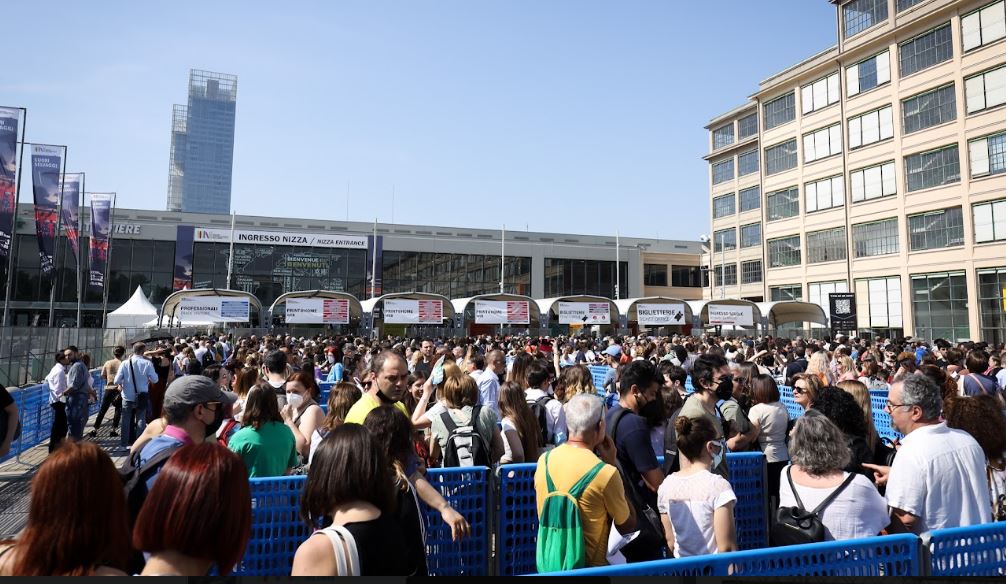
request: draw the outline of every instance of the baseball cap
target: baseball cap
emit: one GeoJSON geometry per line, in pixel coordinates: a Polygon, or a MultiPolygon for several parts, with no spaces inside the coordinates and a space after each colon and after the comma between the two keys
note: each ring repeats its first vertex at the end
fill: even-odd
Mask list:
{"type": "Polygon", "coordinates": [[[162,403],[166,407],[179,404],[193,406],[209,402],[220,402],[226,405],[233,404],[236,400],[236,395],[222,391],[219,386],[210,379],[201,375],[187,375],[173,381],[167,389],[162,403]]]}
{"type": "Polygon", "coordinates": [[[612,345],[603,351],[603,354],[608,355],[614,357],[620,357],[622,353],[621,348],[616,345],[612,345]]]}

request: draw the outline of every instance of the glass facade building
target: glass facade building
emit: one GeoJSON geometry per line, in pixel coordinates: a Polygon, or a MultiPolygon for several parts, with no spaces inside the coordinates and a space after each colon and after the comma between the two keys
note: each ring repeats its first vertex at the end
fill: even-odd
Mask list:
{"type": "MultiPolygon", "coordinates": [[[[616,275],[615,261],[607,261],[545,258],[545,297],[549,298],[572,295],[592,295],[615,298],[614,288],[616,275]]],[[[622,298],[628,297],[628,262],[620,262],[618,283],[622,298]]]]}
{"type": "Polygon", "coordinates": [[[191,70],[187,106],[174,105],[169,170],[168,210],[205,213],[229,213],[230,209],[236,106],[237,76],[197,70],[191,70]]]}

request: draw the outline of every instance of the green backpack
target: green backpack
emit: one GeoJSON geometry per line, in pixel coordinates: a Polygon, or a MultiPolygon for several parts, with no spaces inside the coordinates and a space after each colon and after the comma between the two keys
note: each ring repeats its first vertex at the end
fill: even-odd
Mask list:
{"type": "Polygon", "coordinates": [[[545,498],[540,516],[536,558],[538,572],[543,573],[572,570],[584,567],[586,562],[586,551],[578,500],[588,486],[605,465],[604,461],[600,462],[588,472],[567,492],[557,490],[548,472],[548,461],[551,452],[545,454],[544,468],[548,492],[545,498]]]}

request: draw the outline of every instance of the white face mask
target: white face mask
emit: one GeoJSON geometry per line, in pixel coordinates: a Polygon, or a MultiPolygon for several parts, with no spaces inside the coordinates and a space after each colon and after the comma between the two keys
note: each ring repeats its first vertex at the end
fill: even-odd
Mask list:
{"type": "Polygon", "coordinates": [[[300,394],[288,392],[286,394],[287,399],[287,403],[295,409],[299,409],[303,405],[304,397],[300,394]]]}
{"type": "Polygon", "coordinates": [[[327,362],[330,364],[334,364],[335,360],[335,359],[334,355],[330,354],[327,357],[327,362]]]}

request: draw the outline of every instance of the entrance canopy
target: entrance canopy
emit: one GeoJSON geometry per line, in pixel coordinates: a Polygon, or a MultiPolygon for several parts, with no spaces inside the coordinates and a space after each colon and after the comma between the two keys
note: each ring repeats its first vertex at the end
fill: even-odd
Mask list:
{"type": "MultiPolygon", "coordinates": [[[[475,307],[477,301],[504,302],[527,302],[527,316],[528,324],[519,323],[515,326],[540,326],[540,311],[538,303],[533,299],[527,296],[513,294],[499,293],[497,294],[486,294],[465,298],[451,300],[455,313],[461,315],[467,320],[466,310],[470,309],[472,316],[469,323],[480,324],[476,322],[475,307]]],[[[514,324],[506,322],[491,322],[485,324],[514,324]]],[[[500,305],[503,311],[507,311],[508,307],[500,305]]]]}
{"type": "MultiPolygon", "coordinates": [[[[261,317],[262,307],[260,301],[251,293],[235,290],[209,288],[205,289],[182,290],[175,292],[168,296],[163,303],[158,316],[158,327],[162,324],[165,318],[169,319],[168,323],[185,326],[209,324],[217,324],[222,321],[216,320],[199,318],[187,320],[180,318],[179,308],[184,298],[222,298],[247,299],[249,303],[249,308],[255,310],[261,317]]],[[[249,314],[249,322],[253,322],[249,314]]]]}
{"type": "Polygon", "coordinates": [[[698,315],[702,327],[720,325],[729,327],[748,328],[753,328],[761,323],[762,317],[762,311],[756,303],[741,299],[717,299],[713,300],[701,300],[687,301],[694,314],[698,315]]]}
{"type": "Polygon", "coordinates": [[[827,317],[822,307],[817,304],[799,301],[776,301],[758,303],[760,310],[767,316],[769,325],[775,327],[783,324],[797,322],[797,323],[810,322],[823,325],[827,325],[827,317]]]}
{"type": "Polygon", "coordinates": [[[269,308],[270,315],[275,314],[277,308],[282,305],[285,305],[289,299],[323,299],[344,300],[348,301],[350,320],[359,320],[363,314],[363,309],[361,303],[356,297],[351,294],[343,292],[324,290],[310,290],[304,291],[290,292],[280,295],[269,308]]]}
{"type": "Polygon", "coordinates": [[[576,295],[536,300],[541,314],[546,315],[550,323],[566,324],[561,322],[560,315],[560,303],[570,303],[578,305],[574,309],[581,311],[588,309],[587,304],[607,304],[609,317],[607,321],[594,321],[589,313],[585,313],[581,319],[585,326],[617,324],[620,313],[618,307],[615,302],[605,297],[586,295],[576,295]]]}
{"type": "Polygon", "coordinates": [[[691,325],[693,315],[691,306],[685,300],[661,296],[626,299],[620,299],[614,301],[621,314],[626,316],[628,322],[636,322],[641,326],[684,326],[691,325]],[[638,305],[643,305],[644,309],[643,322],[640,322],[638,305]],[[651,305],[657,306],[655,314],[650,308],[651,305]]]}
{"type": "Polygon", "coordinates": [[[375,298],[364,300],[360,302],[363,311],[372,314],[379,309],[381,322],[386,322],[390,324],[430,324],[441,326],[444,319],[453,319],[455,311],[450,299],[442,295],[432,293],[416,292],[405,292],[388,294],[375,298]],[[435,321],[423,319],[429,317],[425,310],[423,303],[435,301],[440,303],[441,318],[435,321]],[[389,304],[396,304],[396,322],[392,323],[387,320],[387,309],[389,304]],[[415,303],[400,303],[395,301],[418,301],[415,303]]]}
{"type": "Polygon", "coordinates": [[[138,286],[132,297],[124,304],[107,315],[106,328],[133,328],[144,327],[148,322],[157,318],[157,308],[149,302],[143,292],[142,287],[138,286]]]}

